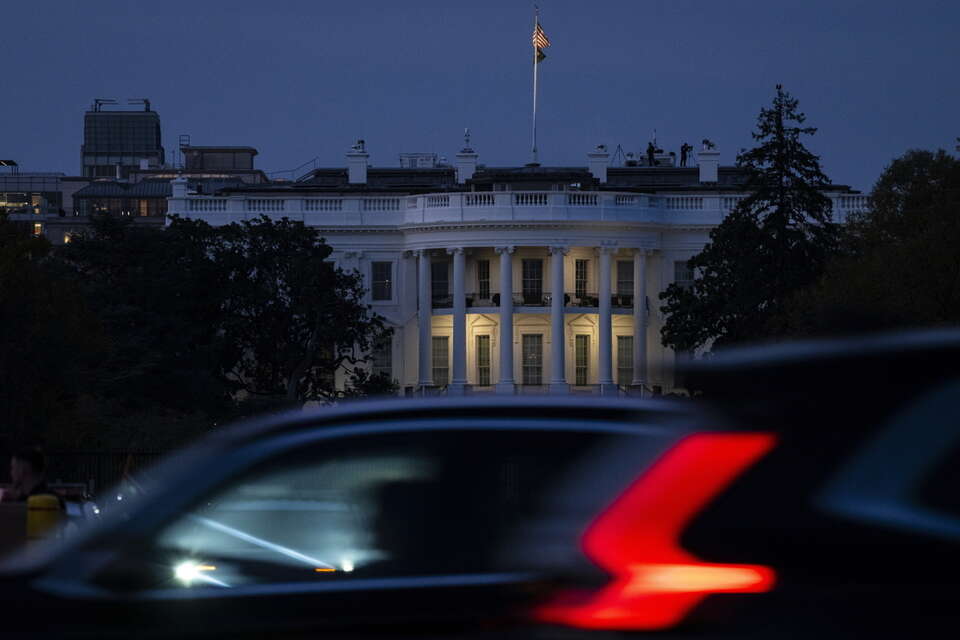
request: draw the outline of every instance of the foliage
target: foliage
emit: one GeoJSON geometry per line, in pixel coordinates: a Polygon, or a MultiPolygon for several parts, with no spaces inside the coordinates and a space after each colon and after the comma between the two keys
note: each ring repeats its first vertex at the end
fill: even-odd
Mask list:
{"type": "Polygon", "coordinates": [[[773,337],[783,333],[778,321],[785,304],[795,292],[815,281],[838,246],[839,230],[830,217],[830,202],[821,189],[830,183],[819,166],[819,158],[804,147],[800,137],[815,134],[816,128],[802,126],[806,116],[797,109],[799,103],[778,85],[772,106],[761,110],[753,137],[759,145],[738,155],[737,165],[746,172],[745,190],[750,192],[711,233],[708,245],[687,263],[697,276],[691,286],[671,285],[660,296],[667,319],[662,331],[663,343],[679,351],[689,351],[711,345],[721,346],[773,337]]]}
{"type": "Polygon", "coordinates": [[[44,266],[50,247],[47,241],[30,233],[29,226],[10,222],[4,213],[0,213],[0,379],[0,435],[8,447],[43,442],[52,429],[65,428],[74,423],[84,375],[101,348],[99,327],[78,293],[70,284],[55,277],[44,266]]]}
{"type": "Polygon", "coordinates": [[[796,334],[817,335],[960,323],[960,198],[960,162],[941,150],[937,152],[911,150],[891,163],[876,182],[870,198],[871,208],[850,218],[841,255],[831,262],[818,282],[800,293],[787,310],[785,321],[796,334]]]}
{"type": "Polygon", "coordinates": [[[358,373],[374,343],[389,333],[381,318],[370,313],[363,301],[365,292],[360,274],[336,269],[328,260],[331,250],[314,229],[286,218],[276,221],[265,216],[219,229],[220,238],[214,250],[214,259],[224,272],[224,315],[222,325],[223,339],[233,352],[222,373],[248,395],[287,404],[301,404],[306,401],[329,401],[344,396],[334,385],[338,370],[353,381],[347,393],[362,393],[369,381],[366,375],[358,373]]]}
{"type": "Polygon", "coordinates": [[[107,441],[114,446],[163,447],[199,431],[232,410],[231,390],[216,373],[225,350],[218,328],[220,308],[221,276],[209,253],[216,236],[214,230],[203,222],[176,220],[165,230],[141,226],[128,220],[103,216],[93,219],[91,233],[76,238],[57,252],[55,264],[62,277],[73,282],[97,316],[107,342],[102,358],[85,383],[85,392],[90,395],[86,413],[74,432],[92,447],[107,441]],[[156,421],[178,426],[169,430],[145,428],[156,421]]]}
{"type": "Polygon", "coordinates": [[[52,252],[48,243],[8,224],[0,224],[0,311],[5,331],[0,343],[0,414],[9,439],[30,439],[70,447],[170,448],[239,416],[278,407],[390,391],[393,383],[364,371],[371,344],[389,334],[380,318],[368,312],[359,273],[346,274],[326,261],[331,251],[314,230],[286,219],[274,222],[266,218],[215,228],[201,222],[174,217],[164,230],[144,226],[131,219],[96,217],[89,231],[52,252]],[[346,384],[337,389],[332,383],[338,375],[346,384]]]}

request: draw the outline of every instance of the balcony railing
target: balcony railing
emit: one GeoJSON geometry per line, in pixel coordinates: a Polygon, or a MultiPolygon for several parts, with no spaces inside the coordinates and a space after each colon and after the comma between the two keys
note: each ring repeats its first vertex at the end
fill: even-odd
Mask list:
{"type": "Polygon", "coordinates": [[[396,196],[341,195],[306,197],[302,194],[277,195],[271,194],[217,196],[192,193],[169,199],[169,213],[203,219],[212,224],[225,224],[265,214],[300,219],[311,225],[324,226],[427,224],[437,222],[540,220],[668,222],[674,219],[678,222],[701,224],[717,224],[722,216],[719,197],[678,198],[628,193],[566,191],[507,192],[467,192],[396,196]]]}
{"type": "MultiPolygon", "coordinates": [[[[552,293],[521,292],[513,295],[513,307],[552,307],[552,293]]],[[[579,296],[569,292],[564,294],[564,307],[576,307],[595,308],[599,307],[599,293],[589,293],[579,296]]],[[[466,308],[477,307],[500,307],[501,293],[494,293],[488,298],[481,298],[475,293],[466,293],[465,298],[465,304],[466,308]]],[[[622,309],[632,309],[634,298],[633,294],[612,294],[611,299],[611,307],[622,309]]],[[[453,307],[453,294],[432,294],[432,309],[447,309],[453,307]]]]}
{"type": "MultiPolygon", "coordinates": [[[[190,194],[169,199],[169,213],[203,219],[212,224],[225,224],[265,214],[301,219],[308,224],[317,226],[408,225],[455,222],[552,221],[593,221],[712,225],[718,224],[745,195],[657,195],[629,193],[570,191],[506,192],[466,192],[397,196],[344,195],[305,198],[302,194],[249,196],[240,194],[225,196],[190,194]]],[[[833,208],[841,221],[850,212],[862,210],[869,206],[869,198],[859,193],[832,196],[833,208]]]]}

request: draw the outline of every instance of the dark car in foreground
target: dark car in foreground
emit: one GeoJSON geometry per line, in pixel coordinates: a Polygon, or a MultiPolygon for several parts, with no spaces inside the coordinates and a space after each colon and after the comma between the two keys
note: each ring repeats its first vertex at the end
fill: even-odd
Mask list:
{"type": "Polygon", "coordinates": [[[702,396],[686,403],[588,400],[574,397],[487,398],[377,402],[274,417],[231,429],[159,467],[144,495],[65,544],[37,550],[10,563],[4,575],[0,611],[9,631],[171,636],[488,637],[586,637],[624,632],[681,638],[934,637],[960,626],[960,503],[957,484],[960,461],[960,332],[931,332],[737,350],[689,366],[685,382],[702,396]]]}
{"type": "Polygon", "coordinates": [[[635,629],[688,638],[784,638],[943,637],[956,634],[960,620],[960,332],[929,332],[777,345],[731,351],[686,367],[685,383],[702,395],[702,404],[726,425],[721,432],[695,434],[684,438],[644,472],[583,535],[583,551],[613,577],[603,588],[562,597],[539,609],[539,619],[586,629],[635,629]]]}
{"type": "Polygon", "coordinates": [[[690,412],[664,402],[586,402],[581,398],[480,398],[454,400],[370,402],[278,416],[235,427],[168,461],[150,474],[142,496],[113,507],[100,524],[64,543],[36,549],[12,562],[1,585],[0,611],[7,631],[61,633],[254,636],[308,633],[356,633],[499,632],[528,622],[531,609],[553,591],[557,578],[543,558],[549,546],[576,548],[578,533],[636,474],[644,460],[633,458],[616,469],[609,461],[626,448],[643,452],[650,461],[691,427],[690,412]],[[549,532],[528,557],[509,553],[522,545],[528,531],[558,503],[557,489],[597,460],[604,464],[603,473],[587,481],[590,498],[577,505],[568,501],[560,530],[549,532]]]}

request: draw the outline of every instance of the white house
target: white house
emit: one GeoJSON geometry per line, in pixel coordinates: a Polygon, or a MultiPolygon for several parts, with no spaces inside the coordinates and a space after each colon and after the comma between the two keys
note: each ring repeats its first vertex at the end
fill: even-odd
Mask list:
{"type": "MultiPolygon", "coordinates": [[[[719,152],[705,148],[699,152],[696,167],[676,167],[671,156],[659,155],[655,167],[627,156],[626,166],[610,166],[610,155],[602,145],[588,155],[588,167],[484,167],[468,141],[449,167],[428,154],[404,154],[400,168],[373,168],[362,140],[347,155],[347,168],[316,169],[294,182],[225,188],[213,194],[189,194],[185,180],[175,180],[168,212],[218,225],[263,215],[301,220],[322,232],[340,268],[360,270],[366,280],[370,305],[395,329],[392,342],[376,351],[374,367],[390,374],[406,392],[442,388],[449,394],[486,392],[655,393],[672,391],[674,354],[660,344],[662,317],[658,295],[671,283],[693,278],[685,262],[703,247],[710,231],[744,195],[741,170],[719,166],[719,152]]],[[[827,189],[837,220],[866,205],[866,197],[842,185],[827,189]]]]}

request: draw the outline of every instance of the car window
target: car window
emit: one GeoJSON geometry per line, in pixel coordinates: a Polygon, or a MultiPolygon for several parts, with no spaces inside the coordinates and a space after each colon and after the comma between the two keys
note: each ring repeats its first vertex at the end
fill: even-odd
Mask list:
{"type": "Polygon", "coordinates": [[[548,489],[572,466],[613,436],[588,432],[480,430],[408,433],[330,443],[312,450],[286,453],[224,485],[158,532],[146,551],[125,557],[102,576],[99,583],[118,588],[220,589],[268,583],[449,574],[517,569],[497,565],[497,548],[524,520],[536,513],[548,489]]]}

